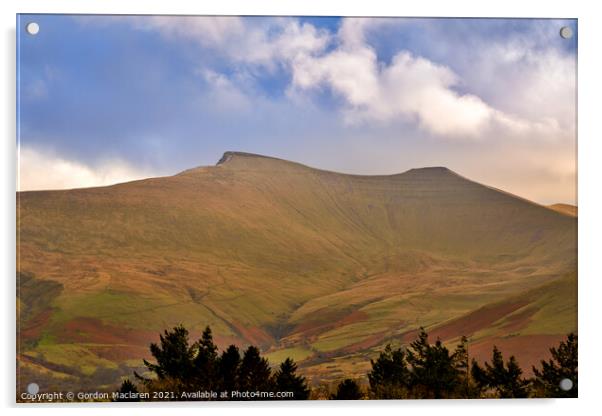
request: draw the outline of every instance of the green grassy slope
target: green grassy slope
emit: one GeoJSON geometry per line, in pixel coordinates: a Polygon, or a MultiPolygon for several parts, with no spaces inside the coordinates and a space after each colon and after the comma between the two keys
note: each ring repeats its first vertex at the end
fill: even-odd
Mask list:
{"type": "MultiPolygon", "coordinates": [[[[48,358],[35,365],[53,364],[52,346],[68,344],[86,354],[86,372],[92,362],[134,363],[162,329],[182,322],[196,333],[210,323],[222,345],[230,342],[259,344],[277,358],[285,348],[305,359],[308,374],[348,355],[368,353],[389,339],[399,339],[421,325],[433,327],[495,302],[534,290],[545,304],[548,285],[576,269],[576,219],[506,193],[472,182],[445,168],[422,168],[391,176],[355,176],[317,170],[296,163],[255,155],[227,152],[217,166],[192,169],[175,176],[138,181],[107,187],[60,191],[18,193],[19,270],[63,287],[44,306],[45,316],[37,331],[29,331],[25,355],[48,358]]],[[[567,326],[551,324],[550,332],[563,333],[567,326]]],[[[531,317],[543,327],[547,314],[531,317]]]]}

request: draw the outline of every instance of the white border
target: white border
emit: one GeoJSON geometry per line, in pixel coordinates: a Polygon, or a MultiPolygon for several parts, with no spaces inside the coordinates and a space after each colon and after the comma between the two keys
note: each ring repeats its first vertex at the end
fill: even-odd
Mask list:
{"type": "Polygon", "coordinates": [[[90,414],[100,414],[108,410],[115,414],[140,413],[131,406],[119,408],[115,406],[18,406],[14,406],[15,328],[14,315],[15,295],[15,99],[15,13],[24,13],[188,14],[309,15],[386,16],[525,17],[579,18],[579,203],[579,284],[580,398],[576,400],[484,401],[441,401],[324,403],[320,402],[266,404],[262,403],[236,404],[177,404],[146,406],[143,413],[163,415],[171,408],[186,414],[204,412],[214,414],[269,414],[305,415],[309,412],[344,412],[351,415],[362,415],[371,410],[382,412],[417,412],[429,414],[471,414],[506,415],[510,412],[531,412],[559,415],[592,413],[598,404],[601,369],[599,352],[602,342],[599,319],[602,315],[602,266],[597,256],[602,248],[602,201],[601,144],[602,138],[600,110],[602,66],[597,42],[602,38],[602,17],[596,13],[595,2],[558,1],[532,2],[521,0],[487,1],[465,0],[423,0],[404,3],[384,0],[323,0],[316,2],[297,0],[221,0],[197,4],[182,0],[146,0],[142,1],[106,0],[20,0],[0,1],[2,31],[1,124],[3,130],[1,162],[2,188],[0,254],[2,258],[3,308],[1,353],[2,367],[0,382],[1,405],[9,408],[6,415],[23,410],[28,414],[35,409],[46,414],[81,414],[83,409],[90,414]]]}

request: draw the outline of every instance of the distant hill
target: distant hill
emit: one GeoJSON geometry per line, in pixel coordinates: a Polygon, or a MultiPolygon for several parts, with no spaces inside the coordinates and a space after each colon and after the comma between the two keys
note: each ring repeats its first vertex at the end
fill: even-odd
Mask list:
{"type": "Polygon", "coordinates": [[[217,343],[259,344],[274,362],[287,355],[301,362],[301,370],[315,381],[363,374],[375,353],[386,343],[401,344],[412,338],[420,326],[451,344],[462,334],[470,336],[476,358],[489,357],[493,343],[516,355],[524,367],[547,354],[547,349],[568,332],[576,330],[576,219],[510,194],[473,182],[444,167],[427,167],[387,176],[360,176],[324,171],[280,159],[238,152],[226,152],[216,166],[194,168],[173,176],[142,180],[105,187],[72,190],[22,192],[17,194],[18,266],[30,289],[34,281],[47,282],[48,292],[37,307],[35,291],[29,289],[20,295],[26,311],[19,329],[21,370],[63,381],[102,378],[106,382],[140,364],[140,358],[148,355],[148,345],[165,329],[181,322],[198,333],[208,324],[215,330],[217,343]]]}
{"type": "Polygon", "coordinates": [[[554,210],[571,216],[576,217],[578,216],[578,210],[577,206],[571,205],[570,204],[558,203],[559,204],[548,205],[549,208],[554,210]]]}

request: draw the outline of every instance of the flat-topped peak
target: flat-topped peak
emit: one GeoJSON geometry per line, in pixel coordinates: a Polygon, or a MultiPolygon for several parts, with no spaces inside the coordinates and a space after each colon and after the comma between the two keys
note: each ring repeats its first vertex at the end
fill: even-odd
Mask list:
{"type": "Polygon", "coordinates": [[[235,158],[244,158],[251,159],[253,158],[260,159],[283,160],[276,158],[272,157],[258,154],[236,151],[226,151],[219,160],[216,165],[222,165],[227,163],[231,161],[235,158]]]}
{"type": "Polygon", "coordinates": [[[421,177],[428,177],[433,178],[442,177],[440,178],[449,177],[461,177],[460,175],[450,169],[446,167],[440,166],[435,166],[433,167],[414,168],[405,172],[403,175],[421,177]]]}
{"type": "Polygon", "coordinates": [[[432,167],[414,168],[407,171],[408,172],[413,172],[418,173],[422,172],[429,173],[454,173],[453,171],[446,167],[440,166],[434,166],[432,167]]]}
{"type": "Polygon", "coordinates": [[[236,151],[226,151],[216,165],[216,167],[236,170],[265,171],[279,171],[291,169],[297,170],[301,169],[305,170],[312,169],[299,163],[275,157],[236,151]]]}

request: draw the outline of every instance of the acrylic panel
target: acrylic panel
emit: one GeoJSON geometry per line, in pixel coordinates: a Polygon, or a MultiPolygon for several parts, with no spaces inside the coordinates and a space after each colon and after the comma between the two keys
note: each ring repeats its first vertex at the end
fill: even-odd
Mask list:
{"type": "Polygon", "coordinates": [[[17,402],[253,400],[316,400],[576,397],[578,393],[577,352],[577,162],[576,107],[577,19],[400,18],[64,15],[25,14],[17,16],[17,402]]]}

